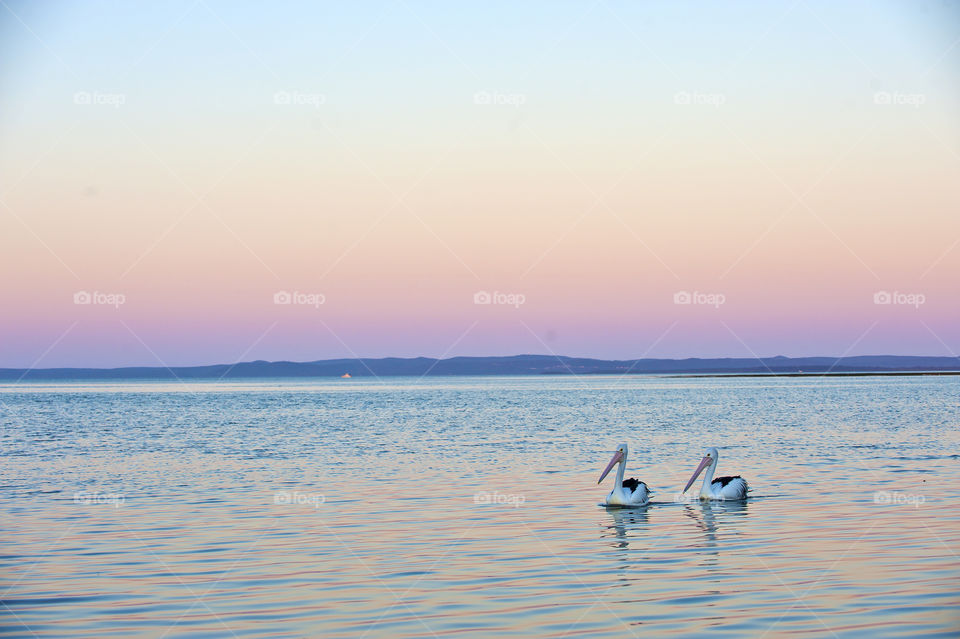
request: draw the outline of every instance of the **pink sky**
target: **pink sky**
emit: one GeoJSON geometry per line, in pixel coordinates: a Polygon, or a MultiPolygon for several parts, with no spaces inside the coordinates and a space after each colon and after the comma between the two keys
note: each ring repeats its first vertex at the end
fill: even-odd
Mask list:
{"type": "MultiPolygon", "coordinates": [[[[725,41],[681,47],[663,32],[641,47],[628,30],[606,35],[601,16],[541,61],[530,43],[503,43],[507,51],[483,57],[484,39],[461,39],[446,15],[432,17],[438,40],[392,49],[374,33],[338,64],[289,55],[296,44],[225,13],[243,44],[192,13],[166,37],[167,22],[129,24],[96,39],[71,35],[60,18],[22,6],[22,17],[41,41],[16,24],[4,25],[5,49],[30,70],[0,66],[4,88],[0,114],[0,295],[0,367],[182,365],[257,359],[553,353],[613,358],[652,357],[960,353],[960,148],[956,32],[934,16],[904,18],[890,7],[853,24],[817,4],[820,17],[801,11],[778,23],[779,11],[759,12],[725,41]],[[522,295],[522,305],[473,303],[477,291],[522,295]],[[73,303],[78,291],[122,295],[122,305],[73,303]],[[323,304],[274,304],[277,291],[322,295],[323,304]],[[723,303],[676,304],[673,296],[681,291],[701,293],[723,303]],[[220,52],[179,66],[184,50],[220,52]],[[890,304],[875,304],[875,293],[893,292],[890,304]]],[[[619,20],[646,29],[642,16],[623,15],[619,20]]],[[[663,14],[660,23],[669,32],[675,16],[663,14]]]]}

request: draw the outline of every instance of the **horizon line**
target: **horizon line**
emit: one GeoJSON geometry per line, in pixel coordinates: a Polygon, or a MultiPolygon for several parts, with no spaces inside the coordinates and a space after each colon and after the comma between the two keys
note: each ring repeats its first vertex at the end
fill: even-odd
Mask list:
{"type": "MultiPolygon", "coordinates": [[[[853,362],[869,359],[887,359],[892,364],[897,362],[904,363],[908,360],[934,360],[946,362],[954,360],[960,365],[960,355],[902,355],[880,354],[850,355],[815,355],[793,356],[778,355],[764,356],[735,356],[647,357],[615,359],[598,357],[534,353],[520,353],[511,355],[460,355],[447,357],[413,356],[338,357],[308,360],[268,360],[262,359],[200,364],[170,365],[163,363],[111,366],[86,366],[22,367],[0,366],[0,373],[21,373],[25,376],[31,373],[78,371],[89,372],[114,372],[151,370],[162,371],[206,369],[227,367],[228,371],[244,365],[274,366],[281,365],[305,366],[341,363],[359,363],[396,362],[400,363],[429,362],[436,364],[461,360],[494,362],[530,358],[560,362],[590,362],[598,364],[680,363],[689,362],[725,362],[747,364],[755,362],[765,367],[767,363],[784,364],[815,360],[821,365],[832,362],[835,367],[845,361],[853,362]]],[[[364,375],[364,371],[357,371],[360,375],[364,375]]],[[[372,376],[377,374],[367,370],[372,376]]],[[[637,369],[637,373],[645,372],[637,369]]]]}

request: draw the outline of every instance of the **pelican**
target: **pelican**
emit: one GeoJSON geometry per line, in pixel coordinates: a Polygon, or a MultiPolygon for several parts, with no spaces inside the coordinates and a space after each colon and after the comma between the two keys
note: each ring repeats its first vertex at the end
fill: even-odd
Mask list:
{"type": "Polygon", "coordinates": [[[648,503],[650,494],[645,483],[634,478],[624,480],[624,475],[628,452],[627,443],[618,446],[614,453],[612,458],[596,483],[600,484],[612,469],[614,465],[619,464],[616,476],[616,484],[605,500],[605,506],[642,506],[648,503]]]}
{"type": "Polygon", "coordinates": [[[712,479],[720,456],[716,448],[712,447],[707,450],[705,455],[684,489],[683,494],[687,491],[700,474],[706,469],[703,484],[699,496],[700,500],[739,500],[747,498],[748,486],[746,480],[739,476],[728,476],[712,479]]]}

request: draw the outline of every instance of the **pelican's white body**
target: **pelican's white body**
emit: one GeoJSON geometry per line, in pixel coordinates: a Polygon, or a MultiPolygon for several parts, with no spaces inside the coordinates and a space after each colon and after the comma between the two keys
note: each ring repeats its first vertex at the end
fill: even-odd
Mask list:
{"type": "Polygon", "coordinates": [[[622,507],[645,506],[649,501],[650,494],[645,483],[636,479],[630,482],[636,481],[636,487],[624,486],[624,477],[627,458],[627,444],[622,444],[615,453],[615,457],[619,455],[618,467],[615,479],[615,485],[605,500],[605,506],[618,506],[622,507]]]}
{"type": "MultiPolygon", "coordinates": [[[[701,465],[705,471],[703,483],[698,497],[702,500],[741,500],[747,498],[748,484],[742,477],[721,477],[714,481],[713,477],[718,463],[718,452],[716,448],[709,448],[701,465]],[[710,462],[703,466],[708,458],[710,462]]],[[[691,482],[696,478],[695,474],[691,482]]]]}
{"type": "Polygon", "coordinates": [[[623,486],[621,481],[608,495],[605,502],[605,506],[641,506],[646,505],[649,501],[649,492],[645,483],[640,482],[635,490],[623,486]]]}
{"type": "Polygon", "coordinates": [[[740,477],[735,477],[725,485],[718,481],[713,482],[709,485],[704,484],[701,489],[700,495],[700,499],[705,500],[741,500],[747,497],[748,486],[746,481],[740,477]]]}

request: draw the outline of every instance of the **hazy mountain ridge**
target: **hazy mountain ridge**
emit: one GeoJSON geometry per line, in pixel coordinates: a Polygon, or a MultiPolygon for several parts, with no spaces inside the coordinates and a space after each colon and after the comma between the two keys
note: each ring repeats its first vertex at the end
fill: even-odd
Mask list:
{"type": "Polygon", "coordinates": [[[489,375],[598,374],[711,374],[754,373],[767,374],[822,373],[960,371],[960,357],[871,355],[839,358],[831,357],[710,358],[609,360],[546,355],[516,355],[512,356],[433,358],[404,358],[336,359],[301,362],[259,360],[239,363],[167,368],[163,367],[0,369],[0,380],[170,379],[231,379],[277,377],[339,377],[346,373],[356,377],[489,375]]]}

